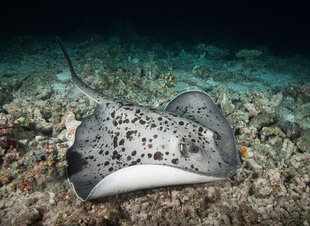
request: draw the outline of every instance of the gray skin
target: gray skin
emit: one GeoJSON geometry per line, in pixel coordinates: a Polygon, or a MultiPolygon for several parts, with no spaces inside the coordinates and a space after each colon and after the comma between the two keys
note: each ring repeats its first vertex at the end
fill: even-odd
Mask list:
{"type": "Polygon", "coordinates": [[[92,189],[103,179],[117,170],[136,165],[145,164],[167,165],[196,173],[219,178],[227,178],[233,176],[240,166],[240,162],[233,132],[229,124],[213,101],[206,93],[198,91],[190,91],[181,94],[169,103],[164,112],[139,106],[126,102],[113,99],[96,92],[77,77],[69,57],[61,41],[57,39],[69,65],[74,84],[85,94],[97,102],[97,106],[93,114],[84,119],[76,131],[74,144],[67,152],[68,166],[67,170],[68,178],[79,198],[86,199],[92,189]]]}

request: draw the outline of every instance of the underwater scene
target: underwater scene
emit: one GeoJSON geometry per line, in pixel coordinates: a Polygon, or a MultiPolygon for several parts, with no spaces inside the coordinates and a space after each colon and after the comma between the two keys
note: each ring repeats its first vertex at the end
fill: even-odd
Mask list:
{"type": "Polygon", "coordinates": [[[279,51],[262,41],[248,43],[241,41],[191,38],[179,39],[177,35],[166,38],[146,32],[125,21],[117,21],[107,30],[80,29],[50,33],[0,31],[0,200],[0,225],[253,225],[310,225],[310,55],[305,51],[293,50],[279,51]]]}

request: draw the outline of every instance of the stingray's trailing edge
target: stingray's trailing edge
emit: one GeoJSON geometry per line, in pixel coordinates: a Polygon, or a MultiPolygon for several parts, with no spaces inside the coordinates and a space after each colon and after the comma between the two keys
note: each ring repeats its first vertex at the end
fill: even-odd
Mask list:
{"type": "Polygon", "coordinates": [[[191,91],[180,94],[168,104],[164,111],[158,111],[120,101],[116,101],[97,92],[86,84],[76,75],[69,56],[59,38],[56,38],[69,65],[73,82],[83,93],[97,102],[98,104],[94,113],[83,120],[81,124],[76,131],[74,143],[67,153],[68,166],[67,171],[68,179],[78,197],[82,200],[92,199],[142,189],[162,186],[184,184],[201,183],[229,178],[240,168],[240,161],[233,132],[228,122],[209,95],[200,91],[191,91]]]}

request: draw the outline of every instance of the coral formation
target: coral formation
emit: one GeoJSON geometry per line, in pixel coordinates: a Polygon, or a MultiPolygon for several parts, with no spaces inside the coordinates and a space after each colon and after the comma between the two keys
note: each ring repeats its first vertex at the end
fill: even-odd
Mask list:
{"type": "Polygon", "coordinates": [[[162,74],[159,77],[164,80],[166,85],[170,88],[176,86],[178,82],[178,80],[176,76],[177,75],[175,75],[170,72],[162,74]]]}
{"type": "Polygon", "coordinates": [[[192,72],[195,76],[200,77],[205,79],[209,77],[209,73],[207,68],[203,66],[197,65],[195,65],[192,70],[192,72]]]}

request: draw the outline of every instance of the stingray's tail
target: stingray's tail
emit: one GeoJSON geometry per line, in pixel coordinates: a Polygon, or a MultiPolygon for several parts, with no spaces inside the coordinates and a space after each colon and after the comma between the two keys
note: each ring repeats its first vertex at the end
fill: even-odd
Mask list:
{"type": "Polygon", "coordinates": [[[61,40],[57,35],[56,38],[56,39],[65,57],[70,69],[71,75],[72,80],[78,89],[90,98],[94,100],[95,102],[99,103],[100,100],[103,100],[101,99],[106,97],[100,93],[97,92],[89,86],[82,81],[76,74],[74,69],[70,58],[61,40]]]}

